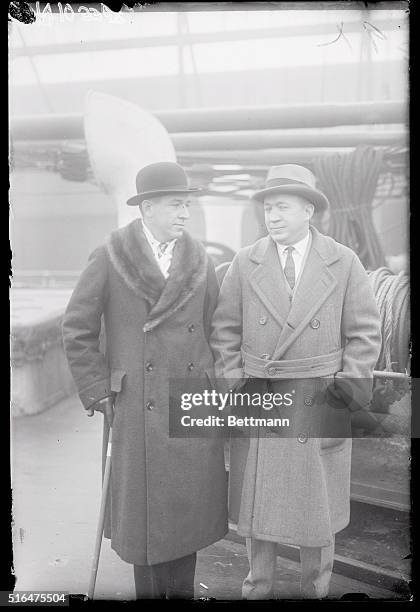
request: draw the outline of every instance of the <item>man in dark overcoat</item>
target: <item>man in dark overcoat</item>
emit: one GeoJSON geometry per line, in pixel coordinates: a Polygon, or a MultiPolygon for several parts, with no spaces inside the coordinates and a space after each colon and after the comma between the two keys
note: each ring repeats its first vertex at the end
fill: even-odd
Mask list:
{"type": "Polygon", "coordinates": [[[350,249],[318,231],[310,222],[315,210],[321,213],[329,207],[327,197],[315,187],[315,176],[303,166],[288,164],[270,169],[265,187],[253,196],[264,208],[268,235],[238,252],[224,278],[213,320],[212,347],[216,356],[216,375],[227,379],[243,393],[249,388],[280,394],[285,389],[294,392],[293,404],[288,412],[290,426],[273,436],[271,431],[250,429],[248,438],[233,438],[231,444],[229,492],[230,516],[238,525],[238,533],[246,538],[250,571],[243,584],[242,594],[245,599],[265,599],[273,596],[277,542],[299,546],[302,572],[301,596],[319,598],[328,594],[334,555],[334,535],[348,524],[350,511],[351,411],[358,413],[368,407],[372,388],[372,375],[381,347],[380,319],[369,277],[356,254],[350,249]]]}
{"type": "Polygon", "coordinates": [[[96,410],[104,413],[104,441],[108,425],[112,423],[112,462],[110,492],[105,536],[111,539],[111,546],[124,561],[133,564],[137,598],[192,598],[197,551],[222,538],[227,532],[227,489],[222,440],[170,437],[168,428],[169,408],[169,379],[202,379],[205,386],[214,378],[214,363],[208,340],[212,315],[217,301],[218,285],[213,265],[202,244],[185,232],[191,195],[196,189],[189,186],[186,172],[175,162],[160,162],[145,167],[136,175],[137,194],[128,200],[128,205],[139,206],[141,217],[112,233],[107,241],[92,253],[72,295],[65,313],[63,325],[64,346],[80,398],[89,416],[96,410]],[[106,349],[100,344],[101,318],[105,332],[106,349]]]}

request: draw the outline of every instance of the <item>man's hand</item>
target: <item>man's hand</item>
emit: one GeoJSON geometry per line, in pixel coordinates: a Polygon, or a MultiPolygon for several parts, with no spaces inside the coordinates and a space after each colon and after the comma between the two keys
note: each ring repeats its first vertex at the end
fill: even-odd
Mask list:
{"type": "Polygon", "coordinates": [[[94,414],[94,410],[102,412],[107,420],[108,426],[112,427],[114,412],[113,406],[114,404],[114,400],[112,396],[108,396],[103,398],[91,406],[87,409],[87,416],[92,417],[94,414]]]}

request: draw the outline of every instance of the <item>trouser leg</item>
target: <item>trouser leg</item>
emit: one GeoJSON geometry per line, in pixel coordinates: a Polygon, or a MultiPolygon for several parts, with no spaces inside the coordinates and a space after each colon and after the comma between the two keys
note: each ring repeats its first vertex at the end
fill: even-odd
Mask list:
{"type": "Polygon", "coordinates": [[[174,598],[192,599],[194,596],[194,583],[196,560],[196,553],[184,557],[167,562],[151,565],[134,565],[134,575],[136,594],[136,599],[151,599],[174,598]]]}
{"type": "Polygon", "coordinates": [[[134,576],[136,595],[136,599],[162,599],[166,597],[168,571],[167,573],[167,563],[161,563],[163,564],[149,565],[134,565],[134,576]]]}
{"type": "Polygon", "coordinates": [[[194,599],[194,582],[197,554],[195,551],[194,553],[178,559],[168,562],[168,580],[167,597],[170,599],[194,599]]]}
{"type": "Polygon", "coordinates": [[[273,597],[273,590],[275,574],[277,554],[277,544],[274,542],[259,540],[252,538],[246,538],[246,545],[250,569],[248,574],[243,583],[242,590],[242,598],[250,600],[268,599],[273,597]]]}
{"type": "Polygon", "coordinates": [[[322,598],[328,595],[333,566],[335,541],[334,537],[331,545],[326,547],[300,547],[301,569],[301,592],[304,597],[313,598],[322,598]]]}

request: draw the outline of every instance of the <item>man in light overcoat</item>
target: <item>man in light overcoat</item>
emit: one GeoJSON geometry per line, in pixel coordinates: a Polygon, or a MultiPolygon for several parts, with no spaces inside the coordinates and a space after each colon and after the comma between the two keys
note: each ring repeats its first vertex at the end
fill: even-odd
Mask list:
{"type": "Polygon", "coordinates": [[[169,435],[169,378],[202,380],[205,388],[214,375],[213,357],[208,342],[211,318],[217,301],[218,285],[213,265],[201,243],[191,237],[185,230],[192,188],[183,169],[173,161],[148,165],[137,174],[137,194],[126,203],[140,208],[141,217],[112,233],[107,241],[92,253],[68,304],[63,323],[63,335],[66,354],[84,407],[90,416],[97,410],[104,413],[104,441],[110,422],[113,430],[111,484],[105,536],[111,539],[111,546],[123,560],[133,565],[137,598],[192,598],[197,551],[222,538],[227,533],[227,484],[222,441],[213,439],[176,438],[169,435]],[[101,318],[104,322],[106,348],[103,353],[100,346],[101,318]]]}
{"type": "Polygon", "coordinates": [[[214,318],[211,342],[216,359],[216,375],[227,379],[243,393],[257,382],[261,391],[281,392],[285,384],[293,386],[294,396],[290,427],[274,436],[262,430],[242,438],[231,439],[229,499],[231,519],[238,524],[238,533],[246,538],[250,569],[241,589],[245,599],[273,598],[277,543],[300,546],[301,563],[301,592],[303,597],[318,598],[327,596],[333,565],[335,534],[348,524],[350,515],[351,411],[364,410],[369,404],[372,388],[372,373],[379,355],[381,342],[379,313],[368,277],[358,257],[352,250],[319,232],[310,222],[313,213],[325,211],[329,204],[325,195],[315,187],[315,177],[307,168],[291,164],[270,168],[265,187],[253,196],[264,208],[268,235],[238,252],[224,277],[214,318]]]}

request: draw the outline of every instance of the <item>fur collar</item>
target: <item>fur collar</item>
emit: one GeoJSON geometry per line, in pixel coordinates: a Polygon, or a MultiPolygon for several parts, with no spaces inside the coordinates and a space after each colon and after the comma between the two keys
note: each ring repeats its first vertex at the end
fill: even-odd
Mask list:
{"type": "Polygon", "coordinates": [[[113,232],[107,243],[107,248],[111,263],[129,288],[137,295],[146,301],[149,307],[148,319],[143,331],[149,331],[180,309],[196,292],[199,287],[205,280],[207,272],[208,256],[203,246],[186,232],[176,242],[167,281],[163,276],[143,231],[140,219],[137,219],[124,227],[113,232]]]}

